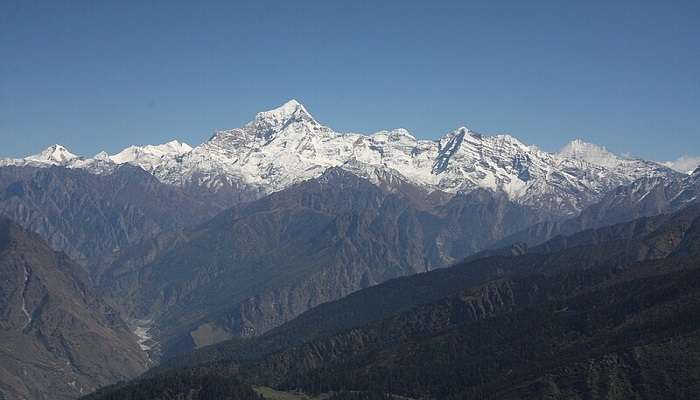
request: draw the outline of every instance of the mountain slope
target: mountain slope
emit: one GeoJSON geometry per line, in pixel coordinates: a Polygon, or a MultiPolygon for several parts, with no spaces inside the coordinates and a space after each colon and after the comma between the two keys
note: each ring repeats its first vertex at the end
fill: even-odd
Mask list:
{"type": "MultiPolygon", "coordinates": [[[[277,330],[288,338],[280,347],[263,337],[246,341],[217,361],[188,369],[192,374],[234,376],[248,382],[273,386],[280,389],[302,389],[310,393],[349,390],[390,393],[416,398],[599,398],[694,398],[700,381],[700,325],[694,316],[700,306],[700,205],[670,215],[643,219],[598,231],[587,231],[566,240],[559,239],[525,255],[474,260],[466,265],[405,278],[377,286],[315,309],[277,330]],[[336,330],[312,325],[326,320],[308,317],[316,313],[327,316],[341,311],[341,322],[363,313],[381,315],[371,308],[387,304],[395,309],[379,320],[336,330]],[[397,296],[367,296],[367,292],[390,294],[395,286],[423,288],[435,298],[412,308],[410,292],[397,296]],[[297,341],[298,334],[312,340],[297,341]],[[373,299],[361,306],[363,297],[373,299]],[[315,336],[314,330],[326,331],[315,336]]],[[[149,376],[159,376],[158,369],[149,376]]]]}
{"type": "Polygon", "coordinates": [[[557,221],[543,221],[513,235],[506,237],[500,241],[498,245],[505,246],[515,243],[525,243],[531,245],[536,245],[558,235],[570,235],[580,231],[632,220],[642,217],[674,212],[696,202],[700,201],[700,172],[696,172],[690,175],[680,175],[673,178],[642,178],[627,185],[620,186],[609,192],[599,201],[586,208],[577,216],[569,219],[557,221]]]}
{"type": "Polygon", "coordinates": [[[576,246],[562,252],[549,253],[539,261],[528,260],[520,264],[537,267],[465,290],[438,302],[425,305],[387,319],[267,356],[260,361],[243,362],[241,372],[248,380],[315,392],[340,389],[381,390],[413,397],[459,398],[473,396],[483,398],[532,398],[559,393],[584,397],[625,398],[666,394],[690,398],[700,379],[700,325],[687,315],[694,315],[700,305],[699,278],[700,208],[696,207],[670,217],[649,233],[629,242],[607,242],[606,246],[576,246]],[[670,377],[664,370],[676,366],[683,361],[687,369],[670,377]],[[604,257],[593,263],[580,257],[591,252],[600,252],[604,257]],[[655,384],[634,381],[639,373],[655,378],[655,384]],[[595,376],[608,383],[606,387],[596,387],[595,376]],[[624,358],[635,358],[637,365],[625,363],[624,358]],[[620,361],[610,370],[610,359],[620,361]],[[540,387],[544,380],[550,387],[540,387]],[[589,370],[592,364],[598,371],[589,370]]]}
{"type": "MultiPolygon", "coordinates": [[[[437,398],[539,398],[558,395],[562,398],[691,398],[697,394],[697,383],[700,378],[700,324],[684,317],[698,312],[698,270],[624,282],[577,296],[531,306],[505,296],[521,284],[521,280],[489,299],[509,312],[501,312],[489,302],[477,300],[444,306],[443,314],[469,315],[471,309],[475,316],[463,323],[453,319],[447,326],[433,325],[436,329],[408,333],[408,338],[372,343],[371,338],[361,337],[368,329],[352,333],[354,341],[336,337],[334,346],[317,343],[311,348],[297,350],[296,366],[286,380],[280,382],[281,387],[301,387],[308,391],[350,388],[357,390],[382,390],[413,397],[426,396],[437,398]],[[321,361],[308,374],[299,368],[299,361],[319,352],[321,361]],[[652,378],[647,382],[638,379],[639,374],[652,378]],[[664,373],[675,368],[677,373],[664,373]],[[337,342],[348,346],[346,351],[337,342]],[[486,308],[483,313],[476,306],[486,308]]],[[[259,376],[248,379],[276,379],[270,369],[287,359],[288,354],[279,354],[252,368],[259,376]]],[[[429,321],[413,313],[397,318],[402,326],[425,326],[429,321]]],[[[525,286],[523,299],[532,299],[528,293],[538,293],[549,283],[543,279],[532,278],[531,286],[525,286]]],[[[394,324],[377,328],[380,337],[399,329],[394,324]]],[[[571,282],[576,277],[569,274],[550,284],[557,289],[562,282],[571,282]]],[[[437,315],[437,305],[424,313],[429,317],[437,315]]]]}
{"type": "Polygon", "coordinates": [[[122,387],[112,387],[106,388],[83,398],[87,400],[95,398],[106,400],[145,400],[164,399],[211,400],[264,400],[250,386],[226,377],[212,376],[200,376],[195,374],[175,373],[151,379],[142,381],[137,385],[122,387]]]}
{"type": "Polygon", "coordinates": [[[85,272],[63,254],[54,252],[37,236],[26,231],[4,218],[0,218],[0,397],[7,399],[71,399],[107,384],[133,377],[144,370],[148,364],[146,354],[141,351],[134,336],[112,308],[96,295],[85,272]]]}
{"type": "Polygon", "coordinates": [[[506,234],[539,219],[537,214],[485,191],[452,197],[447,203],[431,211],[420,209],[402,195],[388,192],[346,171],[336,168],[328,171],[318,179],[307,181],[257,201],[235,207],[196,228],[141,247],[117,260],[103,278],[104,287],[136,317],[155,319],[154,334],[161,340],[165,354],[213,343],[234,336],[258,335],[290,319],[316,305],[398,276],[409,275],[445,266],[454,259],[482,248],[506,234]],[[147,255],[157,253],[152,259],[147,255]]]}
{"type": "MultiPolygon", "coordinates": [[[[468,288],[485,284],[491,280],[520,274],[553,272],[568,268],[591,268],[603,265],[616,266],[669,256],[669,249],[664,249],[664,243],[675,243],[662,235],[667,232],[683,232],[700,213],[700,209],[696,206],[674,215],[663,215],[651,218],[644,218],[614,226],[585,231],[569,237],[560,237],[533,248],[520,248],[510,254],[505,253],[493,256],[483,255],[475,260],[468,260],[453,267],[393,280],[352,294],[337,301],[320,305],[260,337],[244,340],[233,340],[199,350],[192,354],[165,361],[162,368],[190,365],[224,359],[245,360],[258,357],[382,319],[424,304],[433,302],[468,288]]],[[[677,251],[686,247],[673,248],[677,251]]],[[[691,241],[693,235],[687,235],[691,241]]]]}
{"type": "Polygon", "coordinates": [[[186,194],[180,189],[163,184],[142,169],[124,164],[108,174],[94,175],[81,170],[58,167],[41,168],[27,167],[0,167],[0,213],[41,236],[55,249],[63,251],[97,275],[118,250],[128,247],[165,231],[194,224],[214,214],[219,209],[207,201],[186,194]]]}

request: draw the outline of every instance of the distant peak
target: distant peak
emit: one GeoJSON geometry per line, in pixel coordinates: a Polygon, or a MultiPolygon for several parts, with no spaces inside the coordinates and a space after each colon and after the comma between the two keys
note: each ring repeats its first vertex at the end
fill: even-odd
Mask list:
{"type": "Polygon", "coordinates": [[[245,127],[255,130],[256,136],[271,140],[280,132],[284,130],[288,127],[293,126],[295,131],[311,132],[322,127],[311,115],[302,104],[293,99],[274,109],[258,113],[253,121],[245,127]],[[301,126],[301,130],[296,129],[301,126]]]}
{"type": "Polygon", "coordinates": [[[466,135],[474,136],[479,139],[481,139],[480,135],[477,136],[466,127],[461,127],[449,133],[439,140],[439,152],[433,164],[431,173],[436,175],[441,173],[446,170],[453,155],[458,151],[466,135]]]}
{"type": "Polygon", "coordinates": [[[587,142],[581,139],[575,139],[563,147],[557,154],[561,157],[585,161],[599,166],[610,167],[618,164],[621,158],[608,150],[602,146],[587,142]]]}
{"type": "Polygon", "coordinates": [[[391,130],[384,130],[376,132],[370,136],[377,138],[384,136],[391,140],[399,140],[405,138],[415,141],[416,139],[407,129],[403,128],[399,128],[391,130]]]}
{"type": "Polygon", "coordinates": [[[182,155],[194,149],[186,143],[176,140],[171,140],[173,141],[158,145],[130,146],[124,149],[115,155],[108,157],[114,162],[118,164],[122,164],[130,162],[134,162],[140,159],[156,157],[157,158],[169,157],[182,155]]]}
{"type": "Polygon", "coordinates": [[[51,152],[53,154],[72,154],[67,148],[62,145],[58,144],[55,144],[50,146],[41,153],[47,152],[51,152]]]}
{"type": "Polygon", "coordinates": [[[283,123],[292,118],[306,118],[313,119],[310,114],[303,105],[293,98],[280,106],[271,110],[261,112],[256,115],[256,121],[261,120],[280,123],[283,123]]]}
{"type": "Polygon", "coordinates": [[[285,103],[281,106],[278,108],[287,109],[296,109],[300,108],[306,112],[306,110],[302,104],[295,99],[291,99],[285,103]]]}
{"type": "Polygon", "coordinates": [[[573,140],[564,146],[559,152],[559,154],[566,157],[575,158],[586,155],[592,153],[605,153],[612,154],[605,147],[601,146],[591,143],[585,141],[579,138],[573,140]]]}
{"type": "Polygon", "coordinates": [[[482,135],[469,129],[469,128],[462,126],[446,134],[440,139],[440,143],[444,143],[452,141],[456,138],[461,142],[465,136],[470,136],[476,139],[482,139],[482,135]]]}
{"type": "Polygon", "coordinates": [[[56,164],[64,164],[72,160],[79,158],[78,156],[72,153],[65,147],[59,144],[55,144],[50,146],[38,154],[27,157],[27,159],[34,161],[56,164]]]}
{"type": "Polygon", "coordinates": [[[189,144],[176,140],[171,141],[160,145],[153,145],[145,146],[146,149],[153,151],[159,151],[165,153],[171,153],[179,155],[189,152],[193,149],[189,144]]]}

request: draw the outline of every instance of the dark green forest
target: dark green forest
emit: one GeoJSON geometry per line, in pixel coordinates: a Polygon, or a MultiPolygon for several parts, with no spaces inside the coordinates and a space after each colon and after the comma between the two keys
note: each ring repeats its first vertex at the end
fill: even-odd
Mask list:
{"type": "Polygon", "coordinates": [[[172,400],[176,399],[189,400],[259,400],[263,399],[248,385],[244,384],[233,378],[214,375],[201,375],[185,371],[184,372],[168,373],[127,385],[123,384],[101,390],[84,398],[88,399],[123,400],[172,400]]]}

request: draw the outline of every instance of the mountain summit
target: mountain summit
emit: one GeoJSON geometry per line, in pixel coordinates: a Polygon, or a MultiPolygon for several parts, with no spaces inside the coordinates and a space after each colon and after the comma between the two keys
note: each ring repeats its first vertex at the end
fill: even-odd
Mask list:
{"type": "Polygon", "coordinates": [[[264,111],[256,114],[255,119],[246,125],[243,130],[250,135],[263,139],[268,142],[282,136],[289,137],[301,137],[314,134],[320,131],[329,131],[329,129],[324,127],[315,120],[302,104],[295,100],[290,100],[279,107],[268,111],[264,111]]]}
{"type": "Polygon", "coordinates": [[[71,152],[66,148],[58,143],[49,147],[38,154],[26,157],[26,160],[42,164],[57,165],[64,165],[68,164],[72,161],[79,159],[79,157],[71,152]]]}
{"type": "Polygon", "coordinates": [[[303,105],[296,100],[292,99],[277,108],[270,110],[261,112],[256,115],[255,122],[264,122],[279,126],[287,124],[289,121],[296,120],[313,119],[310,114],[303,105]]]}
{"type": "Polygon", "coordinates": [[[579,139],[575,139],[560,150],[558,154],[563,157],[582,160],[586,161],[593,164],[605,167],[614,167],[618,165],[621,159],[620,157],[610,152],[604,147],[589,143],[579,139]]]}

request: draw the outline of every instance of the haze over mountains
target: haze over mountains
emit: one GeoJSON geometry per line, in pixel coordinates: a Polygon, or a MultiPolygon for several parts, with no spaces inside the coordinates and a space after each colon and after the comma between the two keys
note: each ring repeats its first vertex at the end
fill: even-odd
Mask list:
{"type": "MultiPolygon", "coordinates": [[[[537,315],[562,328],[544,332],[560,347],[551,357],[569,357],[565,350],[584,345],[568,339],[580,334],[578,318],[594,318],[592,297],[611,298],[605,312],[642,321],[667,320],[646,316],[658,307],[680,310],[687,305],[677,297],[659,301],[653,285],[682,288],[681,295],[695,301],[696,291],[680,282],[695,279],[700,168],[687,175],[655,162],[615,155],[598,146],[575,140],[556,153],[544,152],[509,135],[485,136],[461,127],[434,141],[418,140],[403,128],[371,134],[339,133],[318,123],[302,105],[292,99],[277,109],[262,112],[242,128],[220,131],[196,148],[176,141],[162,145],[132,146],[114,155],[77,156],[59,144],[27,158],[0,160],[0,212],[11,242],[32,244],[0,246],[0,261],[7,260],[7,298],[0,310],[8,342],[32,343],[6,347],[0,391],[6,398],[41,397],[60,385],[62,397],[70,398],[142,372],[148,363],[163,362],[164,376],[153,370],[154,387],[166,388],[174,376],[192,383],[178,388],[199,393],[208,379],[223,391],[254,399],[249,383],[314,393],[347,390],[432,398],[480,394],[512,396],[524,385],[525,399],[545,380],[548,392],[574,390],[571,381],[583,377],[568,372],[619,350],[602,344],[594,357],[580,352],[557,365],[541,364],[539,355],[528,354],[534,363],[515,362],[509,343],[480,344],[471,329],[486,336],[513,322],[515,336],[524,334],[537,315]],[[649,297],[651,306],[628,307],[614,294],[626,285],[649,297]],[[440,377],[426,373],[420,363],[441,372],[472,359],[485,361],[440,377]],[[45,365],[67,362],[75,368],[50,367],[51,373],[31,372],[25,364],[40,359],[45,365]],[[68,322],[41,331],[38,317],[68,322]],[[473,344],[474,355],[453,348],[461,339],[473,344]],[[104,350],[123,354],[98,368],[104,350]],[[430,345],[455,354],[455,359],[429,354],[430,345]],[[503,366],[489,356],[501,348],[507,354],[503,366]],[[566,308],[581,310],[572,319],[556,311],[566,308]],[[177,368],[223,362],[218,373],[209,367],[177,368]],[[30,387],[22,377],[30,373],[37,383],[30,387]],[[410,374],[426,377],[406,385],[410,374]],[[403,373],[382,374],[388,365],[403,373]],[[404,386],[400,391],[389,383],[393,378],[404,386]],[[544,375],[527,375],[533,366],[544,375]],[[449,375],[456,387],[444,384],[449,375]]],[[[643,328],[638,348],[655,354],[638,362],[639,369],[653,370],[658,340],[672,340],[678,332],[693,333],[682,345],[695,349],[695,326],[673,322],[664,332],[643,328]]],[[[629,374],[596,366],[602,380],[616,374],[628,386],[611,385],[620,393],[650,393],[629,374]]],[[[616,339],[607,330],[626,329],[620,319],[590,326],[586,334],[593,344],[616,339]]],[[[680,357],[680,346],[660,346],[680,357]]],[[[539,350],[541,343],[523,343],[539,350]]]]}

